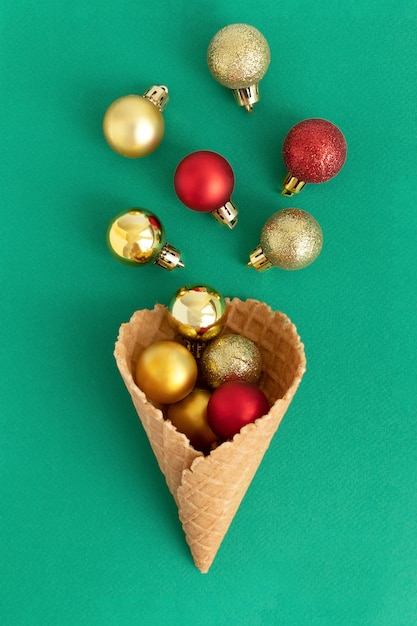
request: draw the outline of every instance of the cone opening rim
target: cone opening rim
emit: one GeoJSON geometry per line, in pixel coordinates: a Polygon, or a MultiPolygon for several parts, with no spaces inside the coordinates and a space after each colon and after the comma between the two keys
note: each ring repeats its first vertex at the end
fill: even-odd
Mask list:
{"type": "MultiPolygon", "coordinates": [[[[253,422],[246,425],[229,440],[222,442],[207,455],[193,447],[187,436],[176,428],[169,419],[165,419],[163,411],[149,400],[146,395],[136,383],[133,374],[132,352],[129,360],[126,346],[123,342],[125,332],[135,324],[138,318],[142,318],[144,314],[151,315],[160,315],[161,319],[166,316],[168,310],[165,305],[158,303],[151,309],[140,309],[134,312],[128,322],[122,323],[119,329],[114,351],[117,364],[120,370],[120,361],[125,363],[124,373],[134,387],[135,393],[139,396],[145,407],[149,407],[157,421],[177,435],[183,446],[197,454],[189,469],[189,471],[198,459],[217,455],[220,448],[228,447],[252,431],[256,431],[258,423],[273,420],[272,411],[289,402],[294,395],[306,370],[306,359],[304,345],[298,333],[295,325],[287,315],[281,311],[274,310],[267,304],[258,300],[249,298],[243,301],[238,298],[225,298],[227,304],[225,328],[222,332],[238,332],[227,328],[227,315],[231,307],[238,307],[246,304],[254,306],[259,305],[268,311],[269,315],[273,316],[280,320],[283,328],[291,335],[297,348],[299,362],[295,370],[290,383],[286,388],[282,395],[270,404],[268,413],[258,418],[253,422]]],[[[172,328],[172,339],[176,337],[175,330],[172,328]]]]}

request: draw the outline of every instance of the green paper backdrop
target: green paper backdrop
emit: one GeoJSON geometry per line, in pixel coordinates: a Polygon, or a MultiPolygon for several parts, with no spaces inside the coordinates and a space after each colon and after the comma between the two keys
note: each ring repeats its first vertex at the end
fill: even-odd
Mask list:
{"type": "Polygon", "coordinates": [[[2,225],[1,232],[0,622],[2,626],[261,625],[413,626],[417,624],[416,275],[417,210],[416,5],[412,0],[295,1],[286,4],[267,0],[140,3],[127,0],[42,2],[4,0],[0,9],[2,225]],[[111,356],[119,327],[135,310],[166,302],[180,285],[196,281],[208,282],[226,296],[259,299],[291,316],[306,346],[308,371],[207,575],[200,574],[193,565],[172,500],[111,356]],[[233,21],[253,24],[268,38],[272,62],[260,86],[262,98],[251,117],[237,107],[230,92],[211,79],[204,60],[208,43],[216,31],[233,21]],[[293,123],[312,116],[330,119],[344,131],[349,147],[347,163],[338,177],[323,185],[309,185],[292,201],[278,194],[285,171],[280,153],[283,139],[293,123]],[[240,221],[234,232],[182,207],[173,190],[173,171],[183,156],[199,148],[221,152],[233,166],[237,179],[233,199],[240,210],[240,221]],[[143,160],[128,160],[109,150],[101,131],[102,113],[115,98],[128,93],[141,93],[153,84],[168,84],[171,100],[165,112],[166,133],[161,148],[143,160]],[[262,275],[246,267],[249,250],[258,243],[261,227],[270,214],[291,205],[311,212],[321,224],[325,241],[321,257],[302,272],[270,271],[262,275]],[[105,248],[105,232],[110,216],[130,206],[143,206],[157,213],[165,225],[168,241],[182,250],[186,267],[170,273],[156,267],[132,268],[117,264],[105,248]]]}

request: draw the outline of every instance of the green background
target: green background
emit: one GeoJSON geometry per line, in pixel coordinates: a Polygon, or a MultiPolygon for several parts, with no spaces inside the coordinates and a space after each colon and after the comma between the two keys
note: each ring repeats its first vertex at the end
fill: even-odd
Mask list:
{"type": "Polygon", "coordinates": [[[417,625],[416,283],[417,183],[416,47],[417,11],[414,0],[272,1],[141,2],[130,0],[2,1],[0,13],[2,212],[1,243],[0,620],[3,626],[175,624],[409,626],[417,625]],[[211,284],[226,296],[259,299],[291,316],[306,346],[308,371],[207,575],[200,574],[193,564],[170,496],[111,356],[119,325],[136,310],[167,302],[178,286],[195,281],[211,284]],[[257,27],[269,41],[273,61],[260,86],[262,99],[251,116],[235,105],[231,92],[211,79],[204,56],[210,39],[225,24],[244,21],[257,27]],[[282,140],[292,125],[308,116],[329,118],[343,130],[349,146],[347,164],[336,178],[323,185],[309,185],[293,200],[279,196],[280,182],[285,173],[281,155],[282,140]],[[168,84],[171,99],[165,112],[166,133],[161,147],[146,159],[128,160],[111,151],[102,136],[101,121],[106,107],[120,95],[143,92],[152,84],[168,84]],[[183,156],[199,148],[218,151],[230,161],[237,177],[233,198],[241,213],[234,232],[182,206],[173,192],[173,171],[183,156]],[[321,224],[326,241],[316,263],[298,273],[273,269],[263,275],[246,267],[249,250],[258,243],[261,227],[271,213],[292,205],[311,212],[321,224]],[[180,249],[187,267],[169,273],[157,267],[130,268],[117,263],[106,250],[105,232],[110,216],[132,205],[152,209],[165,224],[168,241],[180,249]]]}

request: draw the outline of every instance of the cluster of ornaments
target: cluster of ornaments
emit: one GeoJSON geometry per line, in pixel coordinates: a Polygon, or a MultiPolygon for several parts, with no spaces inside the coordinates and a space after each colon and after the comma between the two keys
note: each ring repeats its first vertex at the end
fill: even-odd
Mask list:
{"type": "Polygon", "coordinates": [[[154,342],[141,352],[135,367],[135,382],[151,402],[161,408],[165,417],[181,432],[186,435],[193,447],[206,453],[224,441],[232,439],[243,427],[268,413],[269,403],[263,391],[257,386],[262,370],[262,357],[254,341],[237,334],[221,334],[225,323],[226,303],[222,295],[206,284],[184,285],[177,290],[168,306],[169,320],[176,332],[177,340],[163,340],[154,342]]]}
{"type": "MultiPolygon", "coordinates": [[[[216,33],[209,44],[207,52],[208,67],[215,80],[232,91],[238,105],[251,114],[259,98],[259,83],[270,65],[270,51],[267,39],[255,28],[247,24],[230,24],[216,33]]],[[[324,119],[312,118],[301,121],[290,129],[283,142],[282,155],[287,172],[281,193],[284,197],[291,197],[300,192],[307,183],[316,184],[326,182],[338,174],[345,162],[347,149],[345,138],[337,126],[324,119]]],[[[217,222],[232,229],[238,224],[238,210],[231,198],[235,183],[235,176],[231,165],[221,154],[202,149],[187,155],[178,165],[174,174],[174,189],[180,202],[194,212],[210,213],[217,222]]],[[[103,130],[106,141],[113,150],[127,158],[141,158],[155,151],[162,141],[165,129],[163,112],[169,100],[167,86],[153,86],[142,95],[131,94],[118,99],[111,104],[104,115],[103,130]]],[[[262,229],[259,245],[250,252],[248,266],[262,272],[274,266],[286,270],[298,270],[312,263],[322,251],[323,236],[320,226],[313,216],[297,207],[278,210],[267,220],[262,229]]],[[[180,251],[166,241],[163,224],[155,214],[145,208],[130,208],[112,218],[108,228],[107,241],[110,251],[117,260],[131,266],[155,264],[167,270],[184,266],[180,251]]]]}

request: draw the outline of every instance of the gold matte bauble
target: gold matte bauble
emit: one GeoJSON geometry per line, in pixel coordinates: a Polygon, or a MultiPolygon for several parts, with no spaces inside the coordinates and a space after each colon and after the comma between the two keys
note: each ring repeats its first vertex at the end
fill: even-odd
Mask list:
{"type": "Polygon", "coordinates": [[[195,449],[205,451],[209,451],[212,445],[217,442],[217,437],[208,425],[206,417],[207,411],[207,406],[211,393],[206,390],[196,388],[185,398],[179,402],[170,405],[167,412],[167,417],[178,430],[186,435],[195,449]]]}
{"type": "Polygon", "coordinates": [[[147,347],[139,356],[136,366],[136,383],[151,401],[162,404],[169,404],[177,402],[186,397],[193,390],[197,377],[198,371],[197,364],[192,354],[183,346],[175,341],[163,340],[154,343],[147,347]]]}
{"type": "Polygon", "coordinates": [[[104,135],[110,147],[118,153],[126,157],[133,158],[143,157],[153,152],[160,144],[163,138],[165,127],[163,115],[157,106],[147,98],[139,95],[131,94],[118,99],[111,104],[104,115],[103,124],[104,135]]]}
{"type": "Polygon", "coordinates": [[[242,380],[247,382],[256,383],[260,376],[262,368],[262,358],[258,348],[254,342],[243,336],[235,334],[228,334],[217,338],[206,347],[201,359],[201,368],[204,378],[211,387],[215,388],[219,387],[222,383],[234,380],[242,380]]]}

